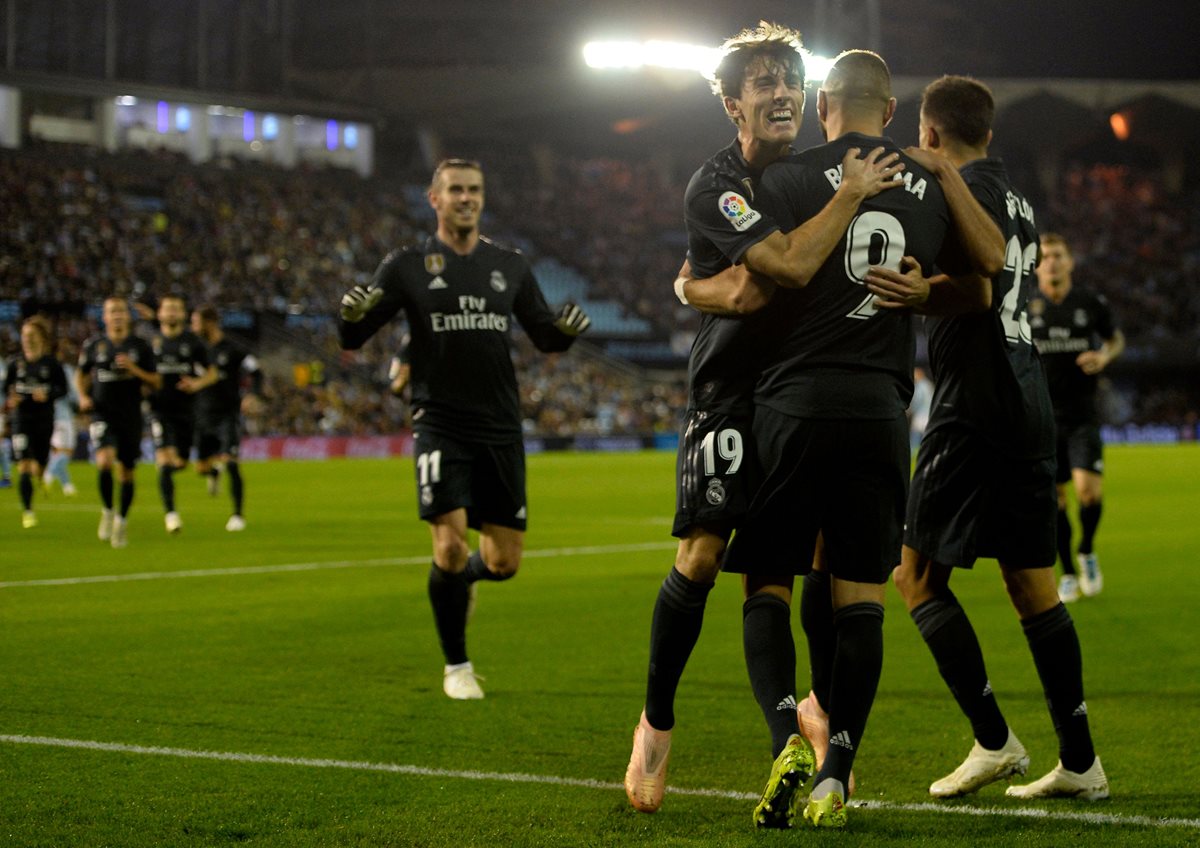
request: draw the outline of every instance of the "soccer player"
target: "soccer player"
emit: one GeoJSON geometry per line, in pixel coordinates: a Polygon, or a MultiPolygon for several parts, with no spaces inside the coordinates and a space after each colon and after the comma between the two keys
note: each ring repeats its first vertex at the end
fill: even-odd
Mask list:
{"type": "Polygon", "coordinates": [[[215,381],[196,392],[195,409],[197,455],[197,471],[209,481],[211,493],[215,494],[220,467],[224,468],[229,480],[232,511],[225,528],[228,532],[240,532],[246,528],[243,512],[244,486],[238,459],[242,426],[241,413],[244,405],[249,405],[261,394],[262,374],[256,359],[226,336],[221,328],[219,314],[214,306],[205,306],[193,311],[191,318],[192,332],[208,346],[208,361],[215,374],[215,381]],[[241,398],[240,384],[243,372],[249,374],[253,380],[251,394],[241,398]]]}
{"type": "Polygon", "coordinates": [[[19,476],[18,489],[23,509],[22,526],[26,529],[37,527],[38,520],[32,506],[35,479],[39,478],[48,461],[51,438],[54,426],[54,402],[67,393],[66,379],[61,365],[53,355],[49,328],[43,319],[35,317],[26,320],[21,327],[21,353],[9,362],[4,378],[2,395],[12,416],[12,443],[19,476]]]}
{"type": "MultiPolygon", "coordinates": [[[[1073,621],[1057,595],[1054,578],[1054,422],[1043,369],[1033,345],[1026,308],[1033,293],[1039,243],[1032,207],[1010,182],[1001,160],[988,157],[994,102],[988,87],[971,78],[947,76],[933,83],[924,91],[920,119],[921,149],[935,153],[918,157],[933,171],[956,168],[1008,239],[1004,270],[970,289],[935,284],[921,310],[941,317],[929,319],[929,347],[935,390],[930,420],[919,450],[907,515],[902,561],[894,574],[895,582],[948,687],[972,725],[976,744],[956,771],[930,785],[930,794],[940,798],[960,796],[1027,769],[1030,757],[1003,717],[990,684],[976,634],[948,584],[955,568],[971,568],[978,556],[995,557],[1030,648],[1059,740],[1060,760],[1055,769],[1032,785],[1008,787],[1008,795],[1023,798],[1071,796],[1092,800],[1108,797],[1108,783],[1092,745],[1083,690],[1081,651],[1073,621]],[[963,295],[958,304],[948,301],[943,294],[963,295]]],[[[902,275],[879,271],[867,277],[872,290],[887,298],[902,275]]]]}
{"type": "Polygon", "coordinates": [[[1063,570],[1058,593],[1066,603],[1101,592],[1102,575],[1094,549],[1094,539],[1102,511],[1103,452],[1096,401],[1097,377],[1125,348],[1124,334],[1117,328],[1105,297],[1073,285],[1074,257],[1062,236],[1047,232],[1041,237],[1042,257],[1037,269],[1039,291],[1030,303],[1030,321],[1034,342],[1045,366],[1057,427],[1058,461],[1056,477],[1058,494],[1057,547],[1063,570]],[[1067,482],[1073,482],[1078,505],[1081,536],[1077,559],[1072,556],[1071,525],[1067,515],[1067,482]]]}
{"type": "MultiPolygon", "coordinates": [[[[995,229],[974,218],[951,221],[952,197],[966,188],[950,178],[946,184],[908,157],[901,187],[865,200],[832,253],[801,290],[782,289],[774,296],[766,332],[772,351],[756,386],[753,431],[765,473],[763,483],[729,549],[724,569],[744,573],[749,592],[783,567],[807,575],[819,533],[827,563],[828,577],[809,578],[800,607],[809,639],[814,691],[828,705],[829,740],[803,815],[815,827],[843,827],[850,771],[864,732],[882,668],[883,588],[899,557],[910,455],[906,411],[911,396],[915,341],[911,318],[876,308],[873,294],[864,287],[872,262],[899,269],[903,256],[930,271],[936,265],[959,274],[971,270],[976,238],[961,240],[952,234],[981,228],[986,235],[995,229]],[[811,613],[806,608],[809,580],[818,579],[811,613]]],[[[838,58],[818,94],[817,112],[828,143],[788,158],[766,169],[759,196],[785,230],[792,222],[810,218],[839,189],[848,150],[895,147],[883,134],[897,103],[891,95],[890,73],[878,54],[852,50],[838,58]]],[[[756,690],[778,677],[790,661],[792,648],[786,610],[744,624],[749,671],[756,690]],[[762,646],[756,660],[750,645],[762,646]]],[[[981,251],[980,267],[999,266],[999,251],[981,251]]]]}
{"type": "Polygon", "coordinates": [[[445,660],[443,690],[452,699],[476,699],[484,697],[466,650],[466,619],[475,581],[507,581],[518,571],[527,521],[524,454],[516,377],[511,359],[510,325],[514,314],[539,351],[566,351],[591,322],[578,306],[568,303],[556,315],[548,306],[527,261],[519,253],[501,247],[480,235],[479,223],[484,204],[484,175],[479,162],[449,158],[436,167],[427,196],[437,218],[437,231],[420,247],[392,252],[379,267],[370,286],[354,286],[342,299],[338,333],[343,349],[357,349],[402,309],[409,324],[415,463],[420,517],[430,524],[433,552],[428,591],[445,660]],[[479,550],[471,553],[467,539],[468,527],[479,530],[479,550]]]}
{"type": "MultiPolygon", "coordinates": [[[[757,363],[762,358],[756,317],[745,317],[769,301],[776,283],[752,276],[749,270],[772,274],[784,285],[796,285],[832,251],[863,198],[893,185],[895,155],[881,157],[877,149],[866,160],[847,153],[844,185],[813,220],[786,234],[755,203],[755,186],[765,167],[789,151],[800,127],[804,101],[804,72],[799,33],[765,22],[730,39],[715,74],[714,90],[738,131],[736,140],[705,163],[691,179],[684,200],[689,237],[688,274],[675,282],[678,297],[705,313],[690,356],[689,405],[682,428],[677,465],[677,509],[672,533],[680,539],[674,565],[659,590],[652,619],[646,704],[636,729],[624,786],[633,807],[651,813],[661,805],[674,721],[674,699],[680,677],[701,630],[705,605],[731,534],[753,495],[757,465],[750,428],[757,363]],[[738,262],[745,265],[718,276],[738,262]]],[[[793,816],[795,791],[811,775],[813,755],[798,733],[793,681],[787,694],[764,705],[776,764],[754,818],[761,827],[788,827],[793,816]]],[[[746,600],[744,616],[758,616],[780,607],[787,622],[791,575],[779,577],[780,588],[746,600]]]]}
{"type": "Polygon", "coordinates": [[[97,534],[100,541],[109,541],[114,549],[127,546],[127,518],[135,493],[135,468],[140,455],[143,424],[141,409],[143,389],[156,390],[162,384],[149,343],[131,333],[131,311],[125,299],[116,296],[105,299],[103,306],[104,333],[88,341],[82,351],[75,377],[81,412],[93,413],[89,431],[99,472],[98,481],[103,506],[97,534]],[[119,508],[114,516],[113,464],[119,464],[120,495],[119,508]]]}
{"type": "Polygon", "coordinates": [[[78,406],[78,396],[75,389],[75,366],[70,362],[76,358],[66,340],[61,340],[58,357],[63,368],[68,388],[68,393],[57,399],[54,404],[54,423],[51,441],[51,456],[43,478],[44,485],[48,487],[56,480],[61,486],[63,494],[69,497],[75,496],[77,492],[69,474],[69,464],[74,453],[76,442],[75,410],[78,406]]]}
{"type": "Polygon", "coordinates": [[[182,528],[182,520],[176,508],[174,474],[188,465],[194,437],[194,398],[196,393],[213,384],[217,378],[216,369],[210,367],[207,349],[200,337],[186,327],[188,315],[183,298],[179,295],[169,294],[161,298],[157,311],[159,332],[152,341],[161,385],[151,396],[152,419],[151,423],[160,492],[164,509],[164,522],[167,533],[178,534],[182,528]]]}

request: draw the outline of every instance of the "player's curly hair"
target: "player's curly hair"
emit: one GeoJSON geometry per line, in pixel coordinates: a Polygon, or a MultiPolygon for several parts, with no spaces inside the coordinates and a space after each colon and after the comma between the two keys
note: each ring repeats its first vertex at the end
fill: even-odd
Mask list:
{"type": "Polygon", "coordinates": [[[954,75],[945,75],[927,86],[924,90],[920,108],[921,114],[941,132],[971,147],[979,147],[987,144],[995,110],[994,98],[989,88],[983,83],[971,77],[954,75]]]}
{"type": "Polygon", "coordinates": [[[790,70],[794,69],[799,74],[801,85],[804,81],[805,71],[800,32],[772,22],[760,21],[757,27],[745,29],[727,40],[721,47],[722,57],[712,75],[710,82],[713,92],[719,97],[736,97],[740,95],[747,68],[755,58],[767,56],[781,63],[790,70]]]}

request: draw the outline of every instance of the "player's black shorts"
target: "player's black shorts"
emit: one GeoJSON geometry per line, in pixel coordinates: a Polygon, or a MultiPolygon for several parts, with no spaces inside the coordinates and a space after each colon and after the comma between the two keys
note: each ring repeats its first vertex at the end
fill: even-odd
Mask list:
{"type": "Polygon", "coordinates": [[[237,460],[240,444],[241,425],[240,416],[236,413],[213,418],[202,418],[197,421],[196,432],[197,455],[200,460],[206,460],[215,456],[227,456],[232,459],[237,460]]]}
{"type": "Polygon", "coordinates": [[[689,409],[682,425],[677,460],[677,507],[671,534],[683,538],[691,528],[699,526],[717,532],[727,532],[739,524],[746,512],[762,473],[754,445],[751,416],[711,412],[689,409]]]}
{"type": "Polygon", "coordinates": [[[1057,426],[1057,469],[1055,479],[1057,483],[1070,482],[1073,468],[1083,469],[1099,474],[1103,474],[1103,448],[1099,426],[1093,423],[1067,424],[1059,422],[1057,426]]]}
{"type": "Polygon", "coordinates": [[[42,424],[34,422],[24,422],[18,419],[14,424],[14,429],[11,437],[13,456],[16,461],[29,460],[35,461],[43,468],[47,465],[51,447],[51,439],[53,432],[53,420],[42,424]]]}
{"type": "Polygon", "coordinates": [[[191,413],[170,413],[156,412],[151,419],[151,432],[155,449],[174,448],[181,459],[187,460],[190,455],[194,439],[194,419],[191,413]]]}
{"type": "Polygon", "coordinates": [[[102,418],[95,418],[89,426],[89,436],[94,449],[114,448],[119,463],[126,468],[134,468],[141,455],[142,420],[140,416],[132,419],[116,419],[109,421],[102,418]]]}
{"type": "Polygon", "coordinates": [[[954,428],[940,428],[926,433],[919,449],[906,517],[905,544],[944,566],[970,568],[978,557],[995,558],[1012,568],[1036,568],[1054,565],[1057,512],[1053,458],[1023,459],[1001,454],[990,444],[968,432],[954,428]]]}
{"type": "Polygon", "coordinates": [[[426,521],[460,508],[466,508],[469,527],[476,529],[487,523],[524,531],[526,527],[525,457],[524,444],[520,441],[500,445],[462,442],[440,434],[416,430],[413,445],[420,518],[426,521]]]}
{"type": "Polygon", "coordinates": [[[902,526],[909,480],[910,452],[907,420],[903,413],[890,420],[827,419],[797,419],[761,405],[755,409],[754,434],[763,470],[763,480],[742,525],[730,544],[723,567],[726,571],[769,574],[789,573],[804,574],[810,570],[818,532],[822,532],[830,573],[846,581],[883,584],[900,560],[902,526]]]}

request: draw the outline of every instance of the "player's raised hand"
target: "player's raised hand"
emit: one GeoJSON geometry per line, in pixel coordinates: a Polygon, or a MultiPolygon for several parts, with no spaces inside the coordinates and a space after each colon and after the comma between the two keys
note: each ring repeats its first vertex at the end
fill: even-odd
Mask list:
{"type": "Polygon", "coordinates": [[[869,198],[887,189],[902,185],[902,181],[898,177],[905,167],[897,151],[888,152],[883,146],[875,148],[860,159],[860,148],[850,148],[843,159],[842,168],[842,187],[857,194],[863,199],[869,198]]]}
{"type": "Polygon", "coordinates": [[[901,259],[901,267],[899,271],[881,267],[871,267],[866,277],[866,287],[877,296],[874,300],[874,305],[879,308],[896,309],[920,306],[929,298],[930,282],[924,276],[920,264],[914,257],[906,256],[901,259]]]}
{"type": "Polygon", "coordinates": [[[590,319],[582,309],[574,303],[568,302],[561,308],[558,318],[554,321],[554,326],[563,333],[570,336],[578,336],[588,329],[591,323],[590,319]]]}
{"type": "Polygon", "coordinates": [[[930,171],[936,177],[943,168],[954,166],[949,159],[942,154],[917,147],[907,147],[903,152],[918,164],[930,171]]]}
{"type": "Polygon", "coordinates": [[[350,323],[358,323],[382,299],[383,293],[382,288],[370,288],[360,285],[356,285],[344,294],[341,300],[341,307],[340,314],[343,320],[350,323]]]}

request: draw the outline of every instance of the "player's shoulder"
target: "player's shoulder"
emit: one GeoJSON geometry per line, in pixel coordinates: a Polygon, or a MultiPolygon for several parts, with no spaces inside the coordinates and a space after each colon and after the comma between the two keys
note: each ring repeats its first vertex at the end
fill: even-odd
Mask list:
{"type": "Polygon", "coordinates": [[[737,141],[711,155],[693,174],[685,191],[685,199],[689,201],[694,198],[707,193],[724,191],[743,185],[745,180],[752,180],[754,175],[741,153],[737,141]]]}
{"type": "Polygon", "coordinates": [[[473,253],[475,260],[486,269],[490,269],[494,277],[499,274],[514,282],[531,271],[531,266],[527,257],[519,248],[495,241],[491,238],[481,235],[473,253]]]}

